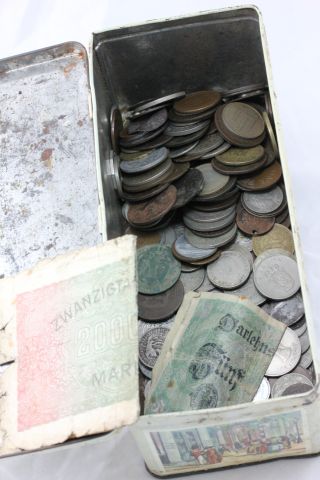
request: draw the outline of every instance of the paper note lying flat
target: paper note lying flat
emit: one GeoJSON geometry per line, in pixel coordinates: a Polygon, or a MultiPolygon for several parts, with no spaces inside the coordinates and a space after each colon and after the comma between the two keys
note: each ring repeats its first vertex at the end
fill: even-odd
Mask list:
{"type": "Polygon", "coordinates": [[[111,430],[122,425],[132,423],[138,415],[137,322],[135,263],[135,237],[125,236],[100,246],[84,249],[41,262],[33,269],[0,281],[0,328],[5,327],[1,334],[1,361],[14,361],[0,376],[0,453],[5,454],[34,449],[62,442],[67,439],[111,430]]]}
{"type": "Polygon", "coordinates": [[[248,300],[231,295],[211,293],[188,293],[179,310],[174,325],[166,339],[163,349],[154,368],[151,389],[146,400],[145,413],[156,413],[211,408],[241,403],[252,400],[272,359],[286,327],[284,324],[272,318],[248,300]]]}

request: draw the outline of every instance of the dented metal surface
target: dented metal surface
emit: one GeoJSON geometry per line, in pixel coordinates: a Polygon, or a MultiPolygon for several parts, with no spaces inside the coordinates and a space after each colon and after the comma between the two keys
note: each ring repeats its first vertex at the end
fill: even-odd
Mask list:
{"type": "Polygon", "coordinates": [[[94,245],[102,242],[98,219],[99,197],[95,162],[92,120],[89,109],[89,88],[86,50],[78,43],[67,43],[0,62],[0,82],[1,86],[0,101],[0,154],[1,176],[0,239],[2,247],[0,251],[0,274],[9,275],[30,267],[43,257],[51,257],[75,248],[94,245]]]}

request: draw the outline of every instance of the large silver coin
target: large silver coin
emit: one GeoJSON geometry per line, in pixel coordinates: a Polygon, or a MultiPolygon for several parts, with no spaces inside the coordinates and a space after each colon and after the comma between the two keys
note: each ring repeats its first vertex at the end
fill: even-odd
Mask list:
{"type": "Polygon", "coordinates": [[[187,218],[188,219],[198,222],[215,222],[224,219],[229,216],[233,213],[235,213],[235,205],[231,206],[231,207],[214,212],[203,212],[190,208],[184,210],[183,219],[187,218]]]}
{"type": "Polygon", "coordinates": [[[244,192],[242,195],[242,200],[244,207],[248,207],[250,211],[260,214],[267,214],[272,212],[278,209],[282,203],[284,197],[282,189],[278,185],[270,190],[263,192],[244,192]]]}
{"type": "Polygon", "coordinates": [[[301,346],[301,352],[302,354],[306,352],[310,347],[310,342],[309,337],[307,329],[299,338],[301,346]]]}
{"type": "Polygon", "coordinates": [[[224,187],[229,181],[230,177],[227,175],[223,175],[215,171],[210,163],[206,163],[196,167],[202,174],[204,179],[204,186],[202,190],[199,195],[199,197],[207,196],[215,193],[224,187]]]}
{"type": "Polygon", "coordinates": [[[253,275],[250,275],[250,276],[246,283],[240,287],[231,291],[226,292],[237,296],[244,297],[248,298],[250,300],[255,304],[258,306],[263,304],[266,300],[266,298],[260,294],[258,290],[256,289],[253,278],[253,275]]]}
{"type": "Polygon", "coordinates": [[[199,292],[210,292],[216,290],[214,285],[213,285],[209,279],[207,274],[206,274],[203,282],[200,286],[196,291],[199,292]]]}
{"type": "Polygon", "coordinates": [[[307,327],[306,320],[304,316],[299,320],[299,321],[291,326],[291,327],[296,333],[299,337],[306,331],[307,327]]]}
{"type": "Polygon", "coordinates": [[[205,270],[206,269],[202,268],[192,272],[182,272],[180,276],[180,280],[182,283],[184,288],[185,294],[191,291],[194,291],[200,287],[204,280],[205,276],[205,270]]]}
{"type": "Polygon", "coordinates": [[[252,269],[254,261],[253,255],[251,253],[247,248],[238,244],[233,244],[227,249],[232,250],[236,250],[241,252],[248,260],[251,266],[251,270],[252,269]]]}
{"type": "Polygon", "coordinates": [[[311,365],[313,361],[312,357],[311,348],[309,348],[306,352],[302,354],[300,359],[299,366],[304,367],[302,368],[307,368],[311,365]]]}
{"type": "Polygon", "coordinates": [[[182,233],[176,240],[174,244],[177,253],[183,257],[189,258],[195,260],[201,260],[208,257],[212,255],[216,252],[217,248],[200,248],[196,247],[189,243],[185,236],[182,233]]]}
{"type": "Polygon", "coordinates": [[[224,234],[220,236],[210,237],[202,237],[193,233],[192,231],[186,228],[185,231],[185,236],[188,242],[194,246],[198,248],[204,249],[208,249],[212,248],[217,249],[217,248],[227,244],[235,237],[237,231],[237,227],[235,224],[229,231],[224,234]]]}
{"type": "Polygon", "coordinates": [[[217,287],[227,290],[231,290],[236,288],[243,284],[248,278],[251,271],[251,266],[247,258],[241,252],[234,250],[228,250],[223,252],[218,259],[207,267],[207,273],[210,281],[217,287]]]}
{"type": "Polygon", "coordinates": [[[287,327],[276,352],[275,353],[267,370],[266,375],[272,377],[276,377],[287,374],[296,367],[300,359],[301,353],[301,347],[300,343],[299,338],[293,330],[287,327]]]}
{"type": "Polygon", "coordinates": [[[129,174],[138,173],[142,172],[147,171],[160,164],[167,158],[168,154],[168,150],[166,147],[162,147],[151,151],[149,155],[142,159],[132,160],[124,160],[120,162],[120,169],[124,172],[129,174]]]}
{"type": "Polygon", "coordinates": [[[270,397],[271,387],[269,382],[267,378],[265,377],[264,377],[261,383],[259,388],[256,393],[253,399],[254,402],[258,401],[262,401],[266,400],[270,397]]]}
{"type": "Polygon", "coordinates": [[[196,221],[184,216],[183,219],[184,222],[187,227],[193,230],[201,232],[214,232],[223,229],[233,223],[235,219],[235,210],[228,216],[219,220],[214,221],[210,222],[196,221]]]}
{"type": "Polygon", "coordinates": [[[275,249],[273,250],[269,250],[258,256],[254,263],[254,278],[255,284],[260,293],[266,297],[275,300],[283,300],[288,298],[295,294],[300,289],[300,282],[298,268],[295,259],[279,249],[275,249]]]}
{"type": "Polygon", "coordinates": [[[170,329],[158,326],[151,329],[144,333],[140,340],[139,345],[139,358],[143,365],[149,368],[153,368],[160,353],[166,337],[170,329]]]}
{"type": "Polygon", "coordinates": [[[268,302],[263,306],[263,310],[271,316],[276,319],[289,326],[293,325],[301,319],[304,314],[304,307],[301,293],[299,292],[292,297],[285,300],[279,302],[273,301],[268,302]]]}
{"type": "Polygon", "coordinates": [[[280,378],[276,380],[272,387],[271,394],[272,398],[274,398],[281,397],[286,389],[290,386],[296,384],[303,384],[313,386],[312,381],[304,375],[296,373],[290,373],[280,377],[280,378]]]}

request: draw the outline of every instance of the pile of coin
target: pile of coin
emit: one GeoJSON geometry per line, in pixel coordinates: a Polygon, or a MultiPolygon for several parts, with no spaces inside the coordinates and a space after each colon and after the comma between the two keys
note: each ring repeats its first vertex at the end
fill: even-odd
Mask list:
{"type": "Polygon", "coordinates": [[[153,368],[185,294],[189,291],[209,292],[215,290],[246,297],[288,327],[277,352],[256,395],[255,400],[303,392],[312,387],[313,371],[312,359],[305,318],[288,208],[268,92],[264,85],[251,85],[230,92],[204,91],[190,93],[180,92],[157,99],[148,100],[125,109],[121,115],[115,107],[111,111],[111,140],[115,151],[116,185],[122,204],[123,216],[128,225],[126,231],[137,235],[139,292],[138,299],[139,329],[139,364],[143,386],[151,379],[153,368]]]}

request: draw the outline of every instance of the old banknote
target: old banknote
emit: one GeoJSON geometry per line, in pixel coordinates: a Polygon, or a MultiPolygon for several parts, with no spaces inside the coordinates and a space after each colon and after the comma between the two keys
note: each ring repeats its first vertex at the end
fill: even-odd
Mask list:
{"type": "Polygon", "coordinates": [[[1,363],[12,362],[0,376],[0,453],[4,454],[43,447],[81,436],[110,430],[133,422],[138,415],[137,326],[135,248],[135,236],[125,236],[100,246],[76,251],[40,263],[35,268],[0,282],[0,293],[1,363]]]}
{"type": "Polygon", "coordinates": [[[146,400],[145,413],[156,413],[211,408],[241,403],[252,400],[270,363],[285,330],[285,325],[269,316],[247,299],[226,294],[189,292],[186,297],[177,315],[175,323],[167,338],[154,370],[151,389],[146,400]]]}

